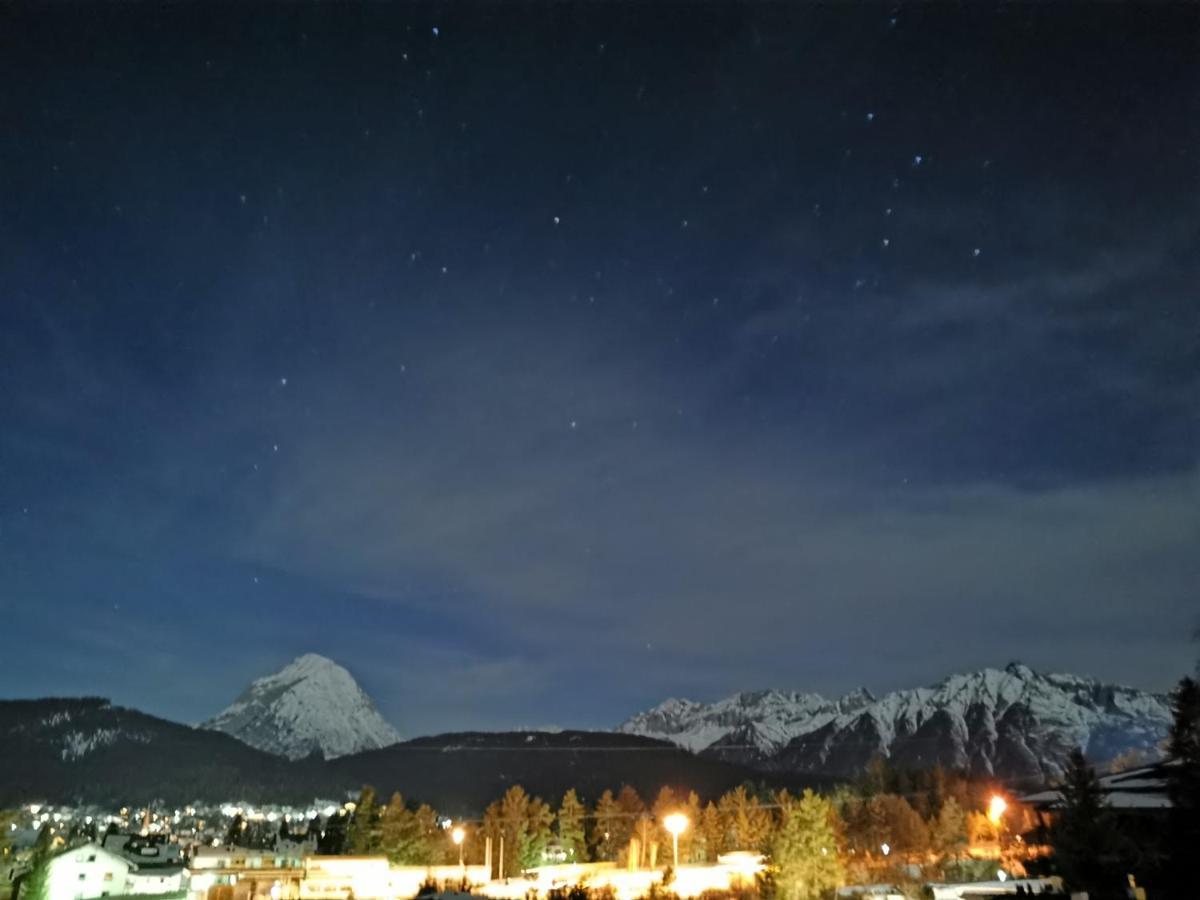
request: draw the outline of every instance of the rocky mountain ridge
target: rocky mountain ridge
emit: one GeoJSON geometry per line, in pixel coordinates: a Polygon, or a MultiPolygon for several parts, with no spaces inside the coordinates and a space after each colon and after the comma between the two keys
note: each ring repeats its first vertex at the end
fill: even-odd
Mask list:
{"type": "Polygon", "coordinates": [[[1171,714],[1169,697],[1070,674],[1040,674],[1018,662],[1004,668],[952,675],[929,687],[893,691],[877,699],[862,687],[834,701],[812,693],[773,691],[743,692],[710,704],[671,699],[618,725],[620,732],[669,740],[692,751],[773,770],[785,770],[840,777],[856,774],[878,755],[904,767],[925,767],[937,764],[981,775],[1032,781],[1057,778],[1071,749],[1079,746],[1092,760],[1105,761],[1129,750],[1154,751],[1169,729],[1171,714]]]}

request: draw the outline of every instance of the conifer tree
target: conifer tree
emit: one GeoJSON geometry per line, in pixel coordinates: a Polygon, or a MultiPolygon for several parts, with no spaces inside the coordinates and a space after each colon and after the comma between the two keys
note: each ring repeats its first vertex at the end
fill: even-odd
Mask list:
{"type": "Polygon", "coordinates": [[[718,857],[727,850],[727,840],[724,825],[724,821],[716,804],[711,801],[704,807],[700,822],[699,833],[702,844],[702,860],[711,864],[716,862],[718,857]]]}
{"type": "Polygon", "coordinates": [[[724,831],[734,850],[761,851],[766,850],[771,836],[772,824],[770,814],[759,804],[758,799],[750,794],[744,786],[739,786],[721,797],[718,804],[724,831]]]}
{"type": "Polygon", "coordinates": [[[1119,867],[1113,865],[1118,853],[1119,837],[1109,810],[1105,804],[1099,781],[1080,750],[1074,749],[1070,755],[1064,781],[1060,788],[1062,805],[1050,830],[1050,838],[1057,866],[1067,885],[1074,890],[1102,896],[1117,889],[1121,878],[1119,867]]]}
{"type": "MultiPolygon", "coordinates": [[[[672,835],[667,831],[663,823],[665,818],[672,813],[683,812],[680,802],[671,787],[663,786],[651,806],[652,827],[650,831],[650,840],[657,844],[658,848],[659,860],[671,861],[663,856],[664,850],[669,854],[673,845],[672,835]]],[[[686,829],[680,836],[680,859],[687,859],[685,846],[689,836],[686,829]]]]}
{"type": "Polygon", "coordinates": [[[489,875],[493,878],[499,877],[500,863],[500,840],[503,833],[503,826],[501,808],[501,801],[497,800],[492,802],[485,810],[481,825],[481,829],[485,839],[490,839],[492,846],[492,869],[489,875]]]}
{"type": "Polygon", "coordinates": [[[556,816],[557,837],[570,862],[585,862],[588,856],[585,834],[585,809],[578,797],[576,790],[572,788],[565,793],[556,816]]]}
{"type": "Polygon", "coordinates": [[[1186,676],[1180,682],[1173,696],[1174,719],[1169,735],[1168,748],[1171,764],[1166,766],[1168,796],[1171,803],[1168,832],[1168,876],[1176,891],[1184,890],[1189,883],[1190,869],[1194,869],[1195,850],[1200,846],[1200,683],[1186,676]]]}
{"type": "Polygon", "coordinates": [[[634,788],[625,784],[617,794],[616,803],[619,814],[610,833],[617,849],[617,861],[625,861],[628,854],[631,838],[636,835],[640,839],[642,854],[646,852],[646,840],[649,835],[648,819],[644,803],[634,788]]]}
{"type": "Polygon", "coordinates": [[[966,813],[953,796],[946,796],[936,817],[930,823],[929,827],[931,848],[939,856],[943,869],[947,864],[957,862],[968,846],[967,818],[966,813]]]}
{"type": "Polygon", "coordinates": [[[337,855],[346,851],[349,825],[348,818],[344,811],[339,811],[329,816],[319,834],[318,847],[320,853],[326,855],[337,855]]]}
{"type": "Polygon", "coordinates": [[[784,900],[816,900],[827,895],[841,884],[843,871],[838,849],[836,813],[830,801],[806,789],[800,798],[791,797],[787,791],[780,791],[775,798],[780,808],[778,825],[771,839],[770,850],[778,896],[784,900]]]}
{"type": "Polygon", "coordinates": [[[426,804],[422,804],[411,814],[414,825],[414,837],[412,855],[415,865],[432,865],[449,861],[449,844],[438,824],[438,817],[433,808],[426,804]]]}
{"type": "Polygon", "coordinates": [[[679,838],[680,861],[686,863],[703,862],[703,856],[697,857],[698,845],[702,853],[703,848],[699,839],[702,823],[703,812],[699,796],[692,790],[688,795],[683,811],[688,821],[688,826],[679,838]]]}
{"type": "Polygon", "coordinates": [[[381,812],[379,826],[380,848],[394,864],[416,864],[418,836],[415,818],[407,806],[401,794],[395,792],[381,812]]]}
{"type": "Polygon", "coordinates": [[[372,855],[380,852],[381,848],[379,833],[379,815],[376,805],[374,788],[364,785],[347,830],[347,849],[350,854],[359,855],[372,855]]]}
{"type": "Polygon", "coordinates": [[[545,851],[552,837],[551,826],[553,822],[553,814],[549,806],[538,797],[530,798],[526,811],[526,823],[525,834],[519,849],[519,856],[523,870],[543,864],[545,851]]]}
{"type": "Polygon", "coordinates": [[[618,827],[620,812],[612,791],[606,789],[597,801],[590,838],[593,859],[599,861],[615,861],[620,844],[620,835],[618,827]]]}
{"type": "Polygon", "coordinates": [[[243,834],[246,829],[246,823],[242,815],[238,812],[231,821],[227,829],[224,843],[231,846],[244,845],[244,838],[243,834]]]}

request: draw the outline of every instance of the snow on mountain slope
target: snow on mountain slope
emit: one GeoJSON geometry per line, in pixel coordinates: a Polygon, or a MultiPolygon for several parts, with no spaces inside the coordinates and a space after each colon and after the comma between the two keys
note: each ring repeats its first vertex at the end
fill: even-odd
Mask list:
{"type": "Polygon", "coordinates": [[[1015,662],[1004,668],[950,676],[934,686],[892,692],[877,699],[862,689],[833,702],[814,694],[771,691],[738,694],[709,705],[673,699],[620,725],[618,731],[667,739],[696,752],[705,751],[727,758],[738,753],[768,767],[843,776],[859,772],[873,756],[883,756],[902,766],[921,767],[939,764],[983,774],[1012,778],[1056,778],[1071,748],[1080,747],[1094,760],[1108,760],[1128,749],[1153,750],[1166,734],[1171,718],[1168,697],[1067,674],[1040,674],[1015,662]]]}
{"type": "Polygon", "coordinates": [[[794,737],[812,730],[841,714],[860,708],[874,698],[864,689],[860,689],[837,701],[830,701],[817,694],[769,690],[739,693],[709,705],[687,700],[669,699],[649,711],[636,715],[620,726],[617,731],[669,740],[694,752],[698,752],[735,735],[739,738],[739,747],[753,747],[761,753],[768,754],[778,751],[794,737]]]}
{"type": "Polygon", "coordinates": [[[305,757],[316,751],[328,758],[384,747],[401,740],[399,734],[382,717],[371,700],[346,669],[320,655],[308,654],[299,657],[277,673],[255,680],[232,705],[201,727],[224,732],[256,748],[293,759],[305,757]]]}

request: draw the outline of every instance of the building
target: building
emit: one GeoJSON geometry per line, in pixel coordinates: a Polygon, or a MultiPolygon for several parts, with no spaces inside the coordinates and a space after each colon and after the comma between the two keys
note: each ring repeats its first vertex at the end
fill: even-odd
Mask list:
{"type": "MultiPolygon", "coordinates": [[[[1098,780],[1108,806],[1122,813],[1133,815],[1143,814],[1152,816],[1163,815],[1171,807],[1167,786],[1167,778],[1169,769],[1180,764],[1172,760],[1120,771],[1102,776],[1098,780]]],[[[1056,789],[1049,789],[1025,796],[1022,801],[1041,811],[1052,812],[1063,803],[1062,794],[1056,789]]]]}
{"type": "MultiPolygon", "coordinates": [[[[134,862],[123,854],[106,849],[98,843],[90,842],[60,851],[48,861],[47,900],[96,900],[100,898],[136,895],[143,897],[183,898],[184,868],[174,863],[134,862]]],[[[19,900],[19,881],[15,900],[19,900]]]]}
{"type": "Polygon", "coordinates": [[[382,856],[347,856],[291,855],[280,850],[253,850],[231,846],[197,848],[190,865],[189,893],[191,900],[393,900],[415,897],[424,883],[458,884],[465,880],[469,885],[481,885],[489,879],[486,866],[395,866],[382,856]]]}

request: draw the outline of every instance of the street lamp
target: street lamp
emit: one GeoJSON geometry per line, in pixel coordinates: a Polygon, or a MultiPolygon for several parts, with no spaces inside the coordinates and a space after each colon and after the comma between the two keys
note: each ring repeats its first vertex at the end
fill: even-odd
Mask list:
{"type": "Polygon", "coordinates": [[[891,848],[888,843],[883,843],[881,846],[881,851],[885,857],[890,854],[891,848]]]}
{"type": "Polygon", "coordinates": [[[459,863],[460,867],[464,867],[463,850],[463,846],[465,838],[465,830],[460,826],[452,828],[451,836],[453,843],[458,847],[459,853],[459,863]]]}
{"type": "Polygon", "coordinates": [[[1000,794],[993,794],[989,801],[987,816],[990,822],[994,825],[999,825],[1007,809],[1007,801],[1000,794]]]}
{"type": "Polygon", "coordinates": [[[688,826],[689,822],[687,816],[682,813],[677,812],[668,815],[664,818],[663,823],[664,827],[671,833],[673,840],[673,867],[678,869],[678,840],[679,836],[688,826]]]}

